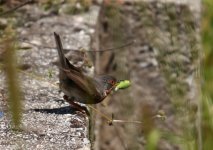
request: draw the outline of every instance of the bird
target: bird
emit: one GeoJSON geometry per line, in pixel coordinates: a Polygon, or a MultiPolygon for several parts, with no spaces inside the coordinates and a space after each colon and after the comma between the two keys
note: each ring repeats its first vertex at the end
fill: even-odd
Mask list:
{"type": "Polygon", "coordinates": [[[71,107],[73,107],[82,112],[86,112],[87,115],[89,115],[89,112],[86,107],[80,105],[77,103],[88,104],[96,104],[102,102],[110,93],[116,86],[117,82],[116,78],[110,75],[99,75],[92,77],[84,73],[80,67],[77,67],[70,63],[68,59],[64,56],[63,48],[60,36],[56,33],[54,31],[54,36],[59,58],[59,85],[60,89],[64,94],[64,100],[68,102],[69,103],[71,107]]]}

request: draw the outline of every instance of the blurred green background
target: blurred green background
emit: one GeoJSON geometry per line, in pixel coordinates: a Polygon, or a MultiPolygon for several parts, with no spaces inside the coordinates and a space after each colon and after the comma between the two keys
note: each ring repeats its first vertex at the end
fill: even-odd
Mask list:
{"type": "Polygon", "coordinates": [[[212,101],[213,103],[213,1],[211,0],[204,0],[203,3],[202,26],[202,41],[203,47],[201,69],[202,81],[201,79],[202,95],[202,123],[201,121],[202,133],[203,149],[205,150],[209,150],[213,149],[213,143],[212,145],[213,137],[213,120],[212,116],[213,108],[212,101]]]}

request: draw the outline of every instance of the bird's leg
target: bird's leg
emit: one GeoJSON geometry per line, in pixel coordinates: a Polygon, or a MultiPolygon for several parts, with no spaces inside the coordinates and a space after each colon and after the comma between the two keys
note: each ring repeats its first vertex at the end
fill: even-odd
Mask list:
{"type": "Polygon", "coordinates": [[[63,98],[70,104],[71,108],[72,107],[83,113],[86,113],[89,117],[90,115],[90,114],[88,110],[85,106],[82,106],[76,103],[75,103],[73,98],[70,98],[66,95],[65,94],[63,98]]]}

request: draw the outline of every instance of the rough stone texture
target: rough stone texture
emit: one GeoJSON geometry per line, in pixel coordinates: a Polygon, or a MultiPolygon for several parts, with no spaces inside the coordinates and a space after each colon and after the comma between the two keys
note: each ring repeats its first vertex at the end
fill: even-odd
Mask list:
{"type": "Polygon", "coordinates": [[[142,150],[146,144],[148,135],[150,130],[157,128],[164,134],[159,143],[158,149],[166,150],[181,149],[183,145],[179,143],[171,142],[171,138],[178,138],[180,134],[185,141],[196,133],[188,133],[195,128],[195,113],[197,109],[198,91],[196,84],[196,72],[198,65],[200,45],[199,44],[199,17],[200,7],[195,13],[187,3],[179,3],[156,1],[138,1],[135,3],[127,0],[121,8],[114,8],[114,12],[118,17],[110,17],[109,15],[113,8],[106,6],[99,23],[102,25],[102,35],[100,41],[100,45],[110,47],[107,45],[119,45],[122,41],[120,37],[125,37],[122,39],[136,39],[136,43],[132,47],[124,49],[118,52],[113,52],[106,54],[102,54],[100,60],[107,60],[101,63],[102,72],[113,72],[117,77],[130,79],[132,83],[132,87],[125,92],[121,92],[114,95],[107,108],[101,107],[102,111],[107,112],[109,114],[114,113],[116,119],[131,120],[139,120],[143,122],[142,127],[135,124],[114,124],[114,126],[106,126],[106,121],[100,118],[101,125],[99,126],[98,143],[96,149],[109,149],[113,150],[124,149],[138,149],[142,150]],[[163,110],[167,117],[165,121],[157,120],[150,120],[151,117],[156,114],[159,110],[163,110]],[[109,30],[111,33],[105,32],[109,30]],[[127,70],[125,74],[125,67],[127,70]],[[190,137],[183,137],[186,135],[190,137]]]}
{"type": "Polygon", "coordinates": [[[79,57],[75,57],[80,52],[73,52],[72,50],[83,48],[87,50],[90,49],[91,36],[95,33],[95,27],[99,10],[98,6],[92,6],[88,12],[77,15],[63,15],[65,14],[56,15],[43,11],[35,5],[30,5],[22,8],[21,10],[17,11],[19,26],[17,30],[18,32],[18,39],[21,39],[20,47],[31,47],[31,49],[24,50],[20,49],[17,54],[21,65],[29,66],[29,69],[20,71],[20,79],[22,82],[22,90],[24,94],[23,109],[23,117],[20,131],[15,131],[12,129],[10,116],[7,109],[6,96],[7,91],[5,88],[5,77],[2,69],[0,72],[0,86],[1,90],[0,101],[0,149],[4,150],[15,149],[73,149],[86,150],[90,149],[90,142],[88,138],[88,118],[83,114],[75,112],[75,110],[71,109],[67,103],[63,101],[63,94],[59,92],[59,89],[56,82],[58,81],[58,69],[56,65],[58,56],[55,47],[53,32],[56,32],[61,35],[64,48],[69,49],[65,51],[70,59],[76,60],[75,65],[82,65],[82,57],[79,62],[79,57]],[[49,77],[50,73],[52,77],[49,77]]]}

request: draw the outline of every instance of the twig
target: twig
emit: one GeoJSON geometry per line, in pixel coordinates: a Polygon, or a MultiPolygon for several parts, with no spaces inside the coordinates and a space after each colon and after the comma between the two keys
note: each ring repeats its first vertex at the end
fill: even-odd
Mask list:
{"type": "Polygon", "coordinates": [[[119,50],[123,48],[131,45],[135,43],[134,39],[133,41],[129,42],[128,43],[117,47],[111,48],[102,49],[98,50],[91,50],[94,52],[101,52],[114,50],[118,50],[119,48],[119,50]]]}
{"type": "MultiPolygon", "coordinates": [[[[112,48],[108,48],[100,50],[88,50],[86,51],[93,52],[103,52],[115,50],[120,50],[125,47],[129,46],[135,43],[135,41],[132,41],[128,43],[117,47],[112,48]]],[[[44,48],[55,49],[55,47],[47,46],[40,45],[26,41],[20,40],[21,42],[29,44],[40,48],[44,48]]],[[[74,49],[72,50],[75,51],[81,51],[82,52],[81,48],[80,50],[76,49],[74,49]]],[[[69,49],[63,48],[65,49],[63,50],[71,50],[69,49]]]]}
{"type": "Polygon", "coordinates": [[[129,123],[142,124],[142,122],[140,121],[135,121],[121,120],[114,120],[116,119],[112,120],[112,123],[129,123]]]}
{"type": "Polygon", "coordinates": [[[28,4],[36,2],[33,0],[26,0],[28,1],[24,2],[17,6],[7,11],[0,14],[0,16],[3,16],[7,14],[11,13],[16,10],[28,4]]]}
{"type": "Polygon", "coordinates": [[[55,47],[47,46],[45,46],[33,43],[27,41],[21,40],[20,39],[21,42],[26,43],[39,48],[46,48],[51,49],[55,49],[55,47]]]}
{"type": "Polygon", "coordinates": [[[123,120],[119,120],[113,119],[113,116],[112,118],[99,111],[99,110],[95,108],[90,105],[87,106],[89,107],[95,111],[97,113],[107,120],[109,125],[113,125],[113,123],[129,123],[142,124],[142,122],[138,121],[133,121],[123,120]]]}
{"type": "Polygon", "coordinates": [[[108,122],[113,120],[108,116],[104,114],[97,109],[93,107],[90,105],[87,106],[90,107],[92,109],[97,113],[101,115],[101,116],[107,120],[108,120],[108,122]]]}
{"type": "Polygon", "coordinates": [[[119,130],[116,125],[115,127],[114,125],[114,129],[116,133],[118,138],[119,138],[120,141],[122,146],[123,146],[124,150],[128,150],[126,142],[124,140],[120,134],[119,130]]]}

